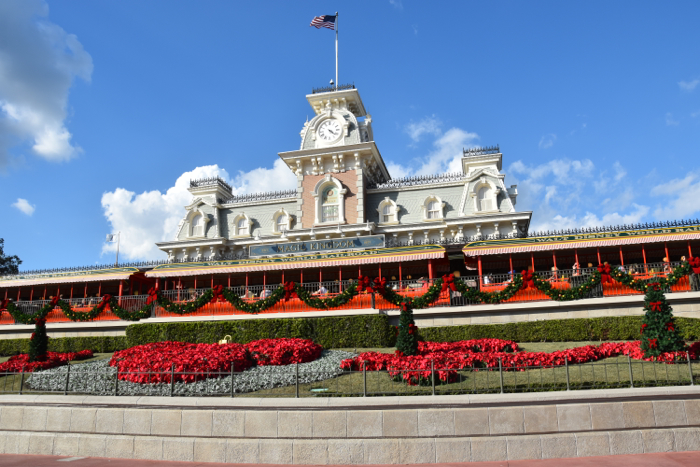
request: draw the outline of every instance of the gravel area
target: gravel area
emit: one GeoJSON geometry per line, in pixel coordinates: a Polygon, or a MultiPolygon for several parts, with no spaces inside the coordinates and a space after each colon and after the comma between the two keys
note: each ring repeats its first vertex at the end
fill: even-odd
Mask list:
{"type": "MultiPolygon", "coordinates": [[[[109,360],[100,360],[92,362],[70,365],[70,373],[68,381],[68,392],[101,395],[113,395],[117,389],[119,395],[141,395],[170,396],[171,387],[170,383],[141,384],[124,381],[116,381],[116,369],[109,366],[109,360]]],[[[285,366],[255,366],[234,375],[234,393],[245,393],[295,384],[295,365],[285,366]]],[[[324,350],[322,356],[312,362],[299,364],[299,383],[303,384],[317,382],[336,377],[344,373],[340,368],[340,362],[345,359],[354,357],[355,353],[333,350],[324,350]]],[[[231,375],[220,378],[210,378],[193,383],[176,382],[173,387],[173,395],[226,395],[231,393],[231,375]]],[[[50,392],[65,391],[68,365],[33,373],[26,382],[33,390],[50,392]]]]}

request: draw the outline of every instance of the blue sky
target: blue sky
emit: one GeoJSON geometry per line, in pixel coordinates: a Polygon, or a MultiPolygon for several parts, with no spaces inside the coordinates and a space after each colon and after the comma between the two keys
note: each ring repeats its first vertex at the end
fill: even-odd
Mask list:
{"type": "Polygon", "coordinates": [[[519,184],[518,210],[532,210],[536,229],[698,217],[700,201],[700,1],[544,2],[452,2],[366,1],[282,2],[176,1],[5,1],[0,4],[0,236],[7,252],[22,257],[22,270],[113,262],[104,234],[118,230],[123,231],[122,259],[163,259],[152,243],[172,237],[189,198],[185,188],[190,177],[217,174],[229,179],[239,193],[284,188],[294,184],[287,169],[277,163],[277,153],[299,148],[299,132],[311,110],[304,97],[313,87],[326,86],[335,73],[333,31],[308,27],[313,16],[340,12],[340,83],[355,83],[373,120],[375,140],[393,176],[449,171],[464,146],[501,144],[507,184],[519,184]]]}

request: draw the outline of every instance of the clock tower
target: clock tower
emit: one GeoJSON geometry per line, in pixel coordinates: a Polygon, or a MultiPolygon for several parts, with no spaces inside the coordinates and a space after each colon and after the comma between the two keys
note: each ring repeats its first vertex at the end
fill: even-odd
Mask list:
{"type": "Polygon", "coordinates": [[[298,178],[296,219],[302,228],[313,228],[317,226],[362,224],[366,222],[365,195],[367,185],[384,182],[390,179],[389,173],[373,139],[372,120],[366,110],[358,92],[353,85],[316,90],[306,97],[315,114],[313,118],[305,123],[301,131],[301,141],[300,150],[278,154],[298,178]]]}

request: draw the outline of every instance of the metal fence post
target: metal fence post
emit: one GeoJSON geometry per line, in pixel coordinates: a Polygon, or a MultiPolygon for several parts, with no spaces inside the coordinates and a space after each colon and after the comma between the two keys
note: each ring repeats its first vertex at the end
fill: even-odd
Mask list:
{"type": "Polygon", "coordinates": [[[630,383],[630,387],[633,388],[634,388],[633,379],[633,373],[632,369],[631,360],[630,356],[628,354],[628,364],[630,383]]]}
{"type": "Polygon", "coordinates": [[[231,398],[233,398],[235,393],[234,382],[235,365],[233,361],[231,363],[231,389],[230,394],[231,398]]]}
{"type": "Polygon", "coordinates": [[[114,396],[118,396],[118,367],[116,368],[115,377],[114,392],[114,396]]]}
{"type": "Polygon", "coordinates": [[[434,361],[435,360],[431,359],[431,372],[432,392],[433,397],[435,394],[435,376],[434,361]]]}
{"type": "Polygon", "coordinates": [[[65,380],[64,394],[65,396],[68,392],[69,387],[70,371],[71,365],[68,363],[67,363],[66,382],[65,380]]]}
{"type": "Polygon", "coordinates": [[[374,309],[376,308],[375,293],[373,292],[371,292],[371,308],[374,309]]]}
{"type": "Polygon", "coordinates": [[[299,367],[297,362],[295,365],[295,397],[298,398],[299,398],[299,367]]]}
{"type": "Polygon", "coordinates": [[[21,370],[20,377],[20,384],[19,393],[21,396],[23,391],[24,375],[24,371],[25,369],[23,365],[21,370]]]}
{"type": "Polygon", "coordinates": [[[367,387],[366,368],[366,362],[363,361],[363,397],[366,397],[367,395],[367,387]]]}
{"type": "Polygon", "coordinates": [[[500,391],[502,395],[504,392],[503,376],[502,365],[502,358],[500,357],[498,359],[499,369],[500,387],[500,391]]]}
{"type": "Polygon", "coordinates": [[[690,379],[690,384],[691,386],[694,385],[692,368],[689,353],[690,352],[686,351],[686,355],[687,359],[689,373],[690,379]]]}
{"type": "Polygon", "coordinates": [[[569,391],[570,389],[570,376],[568,362],[568,358],[565,358],[565,362],[566,380],[566,390],[569,391]]]}
{"type": "Polygon", "coordinates": [[[175,383],[174,374],[174,364],[175,363],[171,364],[171,376],[170,393],[170,397],[173,397],[174,389],[174,381],[175,383]]]}

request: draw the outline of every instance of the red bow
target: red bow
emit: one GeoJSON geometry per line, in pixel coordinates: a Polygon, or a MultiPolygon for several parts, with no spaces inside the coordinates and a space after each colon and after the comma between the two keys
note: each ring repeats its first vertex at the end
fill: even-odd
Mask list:
{"type": "Polygon", "coordinates": [[[384,278],[377,277],[376,279],[375,277],[374,283],[373,290],[378,293],[383,294],[385,290],[386,283],[386,279],[384,278]]]}
{"type": "Polygon", "coordinates": [[[60,297],[58,296],[54,296],[50,303],[51,306],[54,307],[55,307],[60,299],[60,297]]]}
{"type": "Polygon", "coordinates": [[[644,323],[644,324],[641,325],[640,334],[643,334],[644,330],[647,326],[648,325],[644,323]]]}
{"type": "Polygon", "coordinates": [[[371,282],[369,277],[360,275],[358,278],[358,293],[362,293],[363,291],[370,290],[371,288],[371,282]]]}
{"type": "Polygon", "coordinates": [[[446,291],[448,288],[452,291],[456,291],[456,287],[454,281],[454,274],[451,274],[447,275],[443,275],[443,279],[441,291],[442,292],[446,291]]]}
{"type": "Polygon", "coordinates": [[[523,270],[521,274],[522,275],[523,285],[524,288],[534,288],[534,283],[533,276],[532,272],[527,270],[523,270]]]}
{"type": "Polygon", "coordinates": [[[675,331],[675,328],[673,323],[671,322],[667,323],[666,322],[667,330],[670,331],[675,331]]]}
{"type": "Polygon", "coordinates": [[[284,283],[284,287],[285,295],[284,300],[286,301],[290,299],[291,298],[296,298],[297,296],[295,290],[295,283],[292,281],[284,283]]]}
{"type": "Polygon", "coordinates": [[[36,326],[40,327],[45,325],[46,323],[46,322],[45,318],[40,318],[35,321],[35,326],[36,326]]]}
{"type": "Polygon", "coordinates": [[[612,281],[610,274],[611,270],[610,265],[606,264],[602,264],[597,267],[598,271],[601,275],[601,283],[611,283],[612,281]]]}
{"type": "Polygon", "coordinates": [[[661,307],[662,302],[660,301],[657,302],[650,302],[652,312],[653,311],[661,311],[660,305],[661,307]]]}
{"type": "Polygon", "coordinates": [[[6,310],[8,305],[10,302],[10,300],[9,299],[5,299],[0,302],[0,312],[4,311],[6,310]]]}
{"type": "Polygon", "coordinates": [[[692,269],[694,274],[700,274],[700,257],[690,257],[689,263],[692,269]]]}
{"type": "Polygon", "coordinates": [[[413,334],[415,330],[416,326],[413,324],[409,324],[408,329],[409,327],[408,332],[409,334],[413,334]]]}
{"type": "Polygon", "coordinates": [[[408,304],[406,302],[402,302],[401,305],[401,310],[405,312],[409,311],[408,310],[408,304]]]}
{"type": "Polygon", "coordinates": [[[148,294],[147,305],[149,305],[154,302],[158,299],[158,289],[157,287],[153,287],[149,289],[148,294]]]}
{"type": "Polygon", "coordinates": [[[655,338],[651,338],[653,339],[649,339],[649,348],[657,348],[657,339],[655,338]]]}
{"type": "Polygon", "coordinates": [[[226,300],[222,294],[223,290],[223,286],[221,285],[217,285],[212,288],[213,296],[210,303],[225,302],[226,300]]]}
{"type": "Polygon", "coordinates": [[[102,302],[96,307],[101,310],[104,309],[105,306],[109,304],[109,303],[112,298],[112,296],[108,294],[105,294],[102,298],[102,302]]]}

